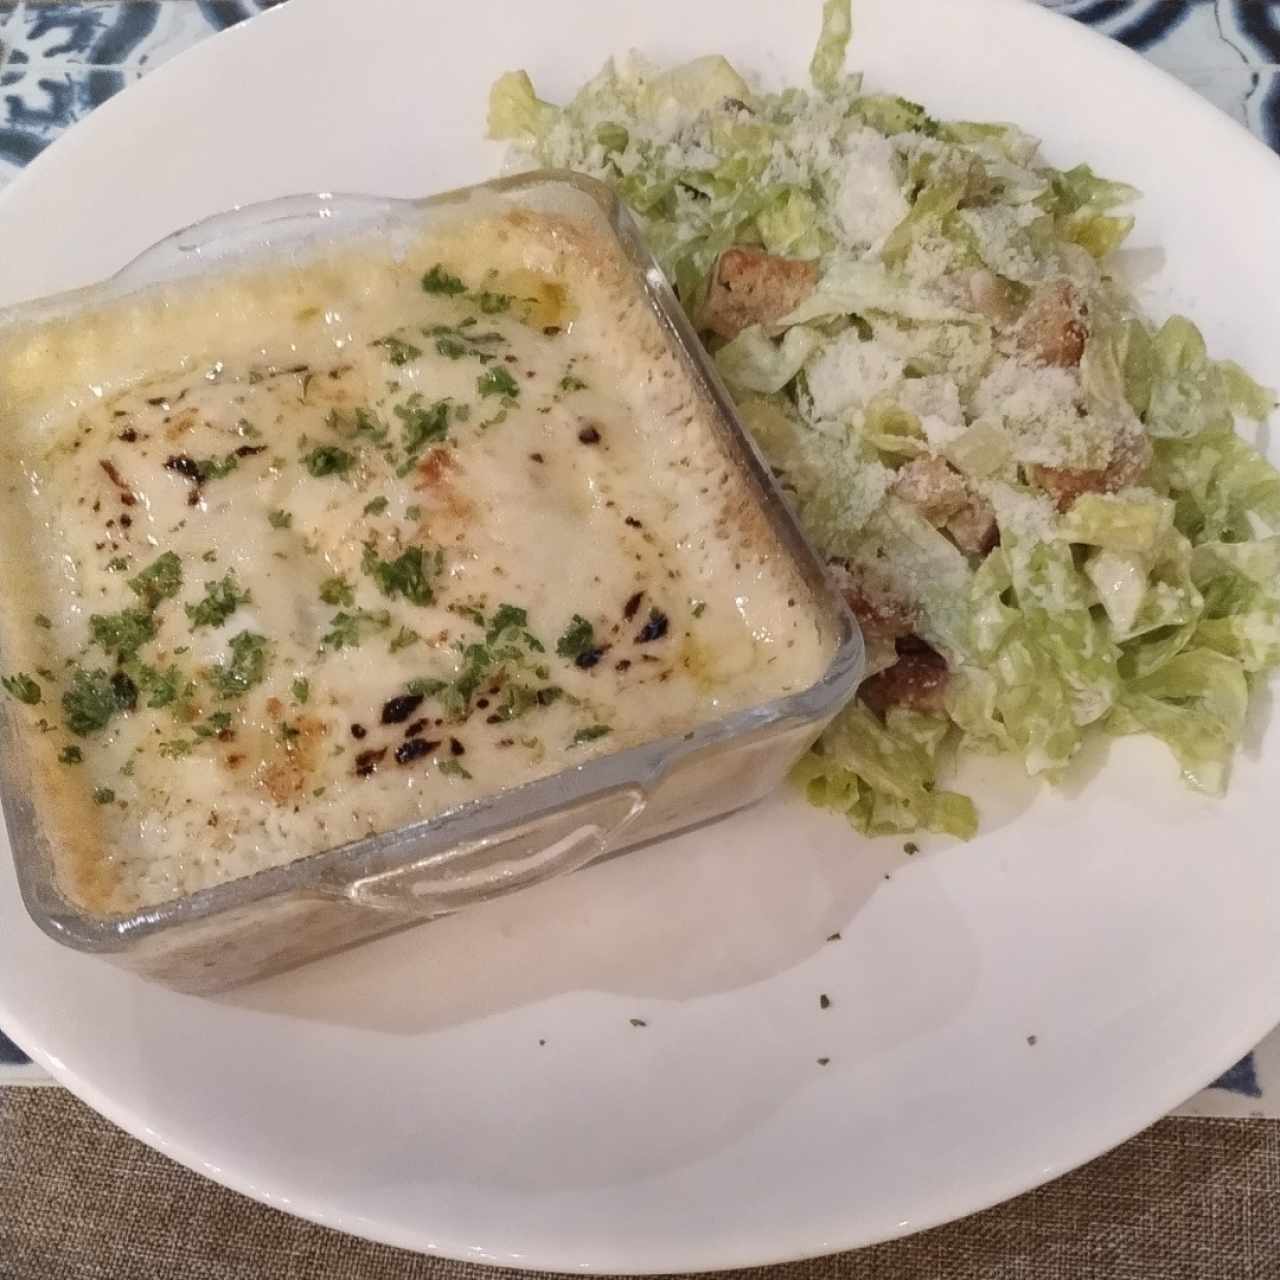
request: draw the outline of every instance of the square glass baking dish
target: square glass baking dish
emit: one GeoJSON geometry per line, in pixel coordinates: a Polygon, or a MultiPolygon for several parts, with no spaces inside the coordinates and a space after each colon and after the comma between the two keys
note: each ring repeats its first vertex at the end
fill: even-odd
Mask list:
{"type": "Polygon", "coordinates": [[[66,319],[152,287],[315,253],[371,237],[417,230],[476,209],[515,208],[570,214],[609,234],[707,413],[723,449],[783,554],[808,589],[829,659],[820,680],[804,690],[702,724],[685,733],[616,752],[412,823],[124,915],[94,915],[69,898],[59,886],[52,836],[40,816],[18,716],[0,699],[0,795],[24,904],[39,927],[64,945],[97,955],[183,990],[211,993],[529,885],[738,809],[769,793],[850,697],[862,672],[863,648],[857,625],[809,547],[663,276],[624,207],[603,184],[571,173],[545,172],[508,178],[415,201],[339,195],[289,197],[219,215],[168,237],[104,283],[0,312],[0,332],[66,319]]]}

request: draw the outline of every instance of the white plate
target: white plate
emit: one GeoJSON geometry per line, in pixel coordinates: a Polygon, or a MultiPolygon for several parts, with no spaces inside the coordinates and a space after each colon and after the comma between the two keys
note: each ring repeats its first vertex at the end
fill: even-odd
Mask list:
{"type": "MultiPolygon", "coordinates": [[[[450,1255],[562,1270],[663,1271],[735,1266],[844,1249],[954,1218],[1042,1182],[1129,1136],[1206,1083],[1280,1020],[1280,869],[1273,815],[1280,732],[1258,721],[1223,805],[1187,793],[1163,750],[1132,741],[1091,752],[1061,792],[998,786],[978,840],[905,858],[897,844],[868,845],[835,820],[783,799],[733,821],[459,918],[407,933],[216,1002],[176,996],[57,947],[26,920],[7,858],[0,858],[0,1021],[45,1067],[99,1110],[180,1161],[272,1204],[364,1236],[450,1255]]],[[[612,51],[638,46],[663,59],[717,50],[775,80],[801,81],[817,23],[817,0],[793,23],[773,0],[422,4],[415,0],[298,0],[169,64],[95,114],[31,166],[0,202],[5,301],[103,275],[173,227],[237,202],[318,189],[417,194],[488,176],[499,158],[481,137],[487,85],[499,71],[524,64],[548,95],[565,95],[612,51]]],[[[1045,136],[1054,161],[1086,160],[1145,189],[1139,243],[1169,250],[1153,296],[1199,316],[1214,346],[1280,384],[1280,165],[1237,126],[1134,56],[1032,6],[1004,0],[858,0],[854,59],[875,83],[922,99],[941,113],[1016,119],[1045,136]]]]}

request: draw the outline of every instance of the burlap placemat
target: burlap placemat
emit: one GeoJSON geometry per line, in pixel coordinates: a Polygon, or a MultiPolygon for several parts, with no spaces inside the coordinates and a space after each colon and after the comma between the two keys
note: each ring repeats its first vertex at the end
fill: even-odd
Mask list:
{"type": "MultiPolygon", "coordinates": [[[[987,1213],[903,1241],[807,1263],[741,1274],[780,1280],[1011,1280],[1273,1280],[1280,1275],[1280,1122],[1170,1119],[1074,1174],[987,1213]]],[[[124,1135],[62,1090],[0,1090],[0,1276],[5,1280],[381,1280],[490,1280],[512,1273],[435,1260],[361,1242],[291,1218],[205,1181],[124,1135]]]]}

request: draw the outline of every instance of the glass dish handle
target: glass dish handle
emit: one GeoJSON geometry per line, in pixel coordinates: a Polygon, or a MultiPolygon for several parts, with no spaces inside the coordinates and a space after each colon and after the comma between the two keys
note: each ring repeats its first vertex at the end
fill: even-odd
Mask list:
{"type": "Polygon", "coordinates": [[[546,813],[491,838],[463,842],[392,869],[359,878],[343,886],[343,896],[357,905],[422,919],[447,914],[475,902],[493,898],[581,868],[608,851],[620,833],[635,820],[645,807],[646,793],[640,786],[625,786],[575,805],[546,813]]]}

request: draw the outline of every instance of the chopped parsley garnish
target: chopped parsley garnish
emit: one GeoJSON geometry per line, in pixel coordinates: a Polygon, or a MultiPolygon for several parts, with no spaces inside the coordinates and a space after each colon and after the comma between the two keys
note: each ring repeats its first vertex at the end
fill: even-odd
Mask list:
{"type": "Polygon", "coordinates": [[[446,332],[439,335],[436,340],[436,351],[442,356],[449,359],[460,359],[470,354],[472,350],[464,340],[455,333],[451,332],[446,332]]]}
{"type": "Polygon", "coordinates": [[[304,705],[308,703],[310,696],[310,684],[308,679],[304,677],[296,677],[291,684],[291,690],[295,701],[300,705],[304,705]]]}
{"type": "Polygon", "coordinates": [[[450,758],[438,760],[437,765],[440,772],[448,776],[471,780],[473,776],[458,760],[450,758]]]}
{"type": "Polygon", "coordinates": [[[181,563],[176,553],[170,551],[162,554],[152,564],[128,581],[129,588],[139,596],[149,609],[154,610],[162,600],[176,595],[181,588],[183,580],[181,563]]]}
{"type": "Polygon", "coordinates": [[[172,666],[163,670],[140,663],[135,663],[130,668],[130,674],[139,690],[146,698],[146,706],[151,709],[158,709],[173,703],[178,697],[181,676],[177,666],[172,666]]]}
{"type": "Polygon", "coordinates": [[[413,521],[419,520],[421,516],[421,506],[417,503],[408,505],[405,509],[405,515],[406,519],[413,521]]]}
{"type": "Polygon", "coordinates": [[[559,389],[565,392],[572,392],[587,389],[588,383],[571,374],[567,374],[559,380],[559,389]]]}
{"type": "Polygon", "coordinates": [[[283,509],[275,509],[268,513],[268,521],[272,528],[277,529],[287,529],[291,527],[293,518],[291,513],[283,509]]]}
{"type": "Polygon", "coordinates": [[[175,739],[159,743],[157,748],[160,755],[165,758],[178,759],[190,754],[196,744],[192,740],[182,739],[175,739]]]}
{"type": "Polygon", "coordinates": [[[389,643],[389,652],[396,653],[419,642],[421,636],[417,632],[407,627],[401,626],[389,643]]]}
{"type": "Polygon", "coordinates": [[[431,554],[419,546],[409,547],[392,561],[379,558],[372,545],[366,545],[362,563],[363,571],[372,577],[382,593],[389,598],[400,596],[419,606],[430,605],[435,598],[430,579],[441,572],[443,565],[443,553],[438,550],[431,554]]]}
{"type": "Polygon", "coordinates": [[[465,647],[463,654],[464,659],[463,666],[446,696],[446,704],[451,714],[460,717],[465,715],[471,700],[493,665],[493,656],[486,645],[472,644],[465,647]]]}
{"type": "Polygon", "coordinates": [[[436,263],[421,277],[421,286],[424,291],[431,294],[456,295],[466,292],[466,286],[460,278],[446,271],[442,264],[436,263]]]}
{"type": "Polygon", "coordinates": [[[196,604],[183,606],[193,628],[222,626],[241,604],[250,602],[250,592],[240,590],[233,573],[229,572],[218,582],[206,582],[206,595],[196,604]]]}
{"type": "Polygon", "coordinates": [[[9,676],[0,677],[0,686],[14,698],[20,702],[29,705],[36,705],[40,703],[42,696],[41,687],[34,679],[24,673],[16,673],[9,676]]]}
{"type": "Polygon", "coordinates": [[[51,629],[53,624],[49,617],[41,613],[37,613],[33,615],[33,622],[38,626],[44,629],[51,629]]]}
{"type": "Polygon", "coordinates": [[[100,668],[90,672],[78,667],[73,674],[70,688],[63,694],[61,699],[68,729],[80,737],[103,729],[118,711],[127,710],[136,701],[137,689],[130,681],[127,685],[112,680],[112,674],[100,668]]]}
{"type": "Polygon", "coordinates": [[[410,343],[390,335],[373,341],[370,345],[384,349],[391,364],[398,367],[404,365],[410,361],[416,359],[422,355],[421,349],[410,343]]]}
{"type": "Polygon", "coordinates": [[[482,290],[475,295],[475,299],[482,313],[488,315],[498,314],[508,310],[512,302],[511,295],[482,290]]]}
{"type": "Polygon", "coordinates": [[[410,456],[416,455],[427,444],[447,437],[450,401],[446,399],[440,400],[429,406],[423,406],[421,394],[415,393],[405,403],[394,406],[394,413],[403,423],[402,442],[406,453],[410,456]]]}
{"type": "Polygon", "coordinates": [[[508,370],[501,366],[494,366],[477,378],[477,389],[482,397],[497,395],[514,398],[519,395],[519,386],[508,370]]]}
{"type": "Polygon", "coordinates": [[[114,614],[105,615],[93,614],[89,619],[91,640],[120,661],[125,661],[134,656],[140,647],[155,637],[155,623],[151,613],[141,608],[129,608],[114,614]]]}
{"type": "Polygon", "coordinates": [[[223,700],[240,696],[263,680],[268,664],[268,642],[266,636],[242,630],[229,643],[230,661],[212,666],[206,673],[206,678],[223,700]]]}
{"type": "Polygon", "coordinates": [[[363,515],[371,515],[375,516],[383,514],[387,509],[389,505],[389,500],[384,496],[379,496],[366,504],[363,510],[363,515]]]}
{"type": "MultiPolygon", "coordinates": [[[[558,655],[581,665],[594,654],[598,660],[599,650],[596,645],[593,625],[580,615],[575,614],[557,643],[556,650],[558,655]]],[[[594,661],[586,661],[585,665],[594,665],[594,661]]]]}
{"type": "Polygon", "coordinates": [[[323,648],[338,650],[350,647],[359,647],[362,638],[361,629],[365,623],[382,630],[390,625],[390,613],[385,610],[373,612],[363,609],[358,609],[351,612],[340,612],[333,617],[330,630],[322,639],[323,648]]]}
{"type": "Polygon", "coordinates": [[[230,728],[232,719],[231,714],[226,711],[219,711],[210,714],[203,723],[195,726],[194,731],[197,736],[203,738],[214,737],[230,728]]]}
{"type": "Polygon", "coordinates": [[[527,610],[508,604],[502,604],[496,611],[487,628],[486,639],[490,644],[508,628],[527,628],[527,610]]]}
{"type": "Polygon", "coordinates": [[[59,752],[58,761],[63,764],[79,764],[83,762],[83,753],[80,747],[73,745],[67,745],[59,752]]]}
{"type": "Polygon", "coordinates": [[[336,575],[326,579],[320,584],[319,593],[321,601],[329,605],[342,606],[351,606],[354,602],[354,589],[344,576],[336,575]]]}
{"type": "Polygon", "coordinates": [[[432,678],[418,678],[409,682],[407,687],[410,693],[426,697],[433,697],[448,688],[448,681],[432,678]]]}
{"type": "Polygon", "coordinates": [[[338,446],[322,445],[316,447],[301,458],[302,463],[313,477],[321,478],[333,475],[345,475],[354,462],[354,455],[338,446]]]}
{"type": "Polygon", "coordinates": [[[700,618],[705,611],[707,605],[705,600],[698,600],[693,602],[691,611],[693,619],[700,618]]]}
{"type": "Polygon", "coordinates": [[[245,445],[218,458],[212,457],[197,459],[184,455],[170,456],[164,464],[165,468],[181,475],[194,483],[197,487],[211,480],[223,478],[238,468],[240,457],[249,456],[263,451],[264,446],[249,446],[245,445]]]}
{"type": "Polygon", "coordinates": [[[128,562],[127,558],[120,556],[116,556],[109,560],[106,566],[108,571],[116,572],[125,571],[128,567],[128,562]]]}
{"type": "MultiPolygon", "coordinates": [[[[543,644],[527,630],[527,610],[510,604],[501,604],[488,623],[486,629],[486,642],[491,645],[495,644],[501,639],[505,639],[509,644],[521,639],[531,651],[539,653],[546,652],[543,644]]],[[[501,657],[517,656],[513,653],[501,653],[501,657]]],[[[479,619],[480,625],[485,625],[483,617],[479,619]]]]}
{"type": "Polygon", "coordinates": [[[94,802],[100,805],[105,805],[113,803],[116,798],[116,794],[112,788],[99,786],[93,790],[93,798],[94,802]]]}
{"type": "Polygon", "coordinates": [[[570,743],[571,747],[597,740],[611,733],[611,727],[604,724],[594,724],[578,730],[574,735],[570,743]]]}

